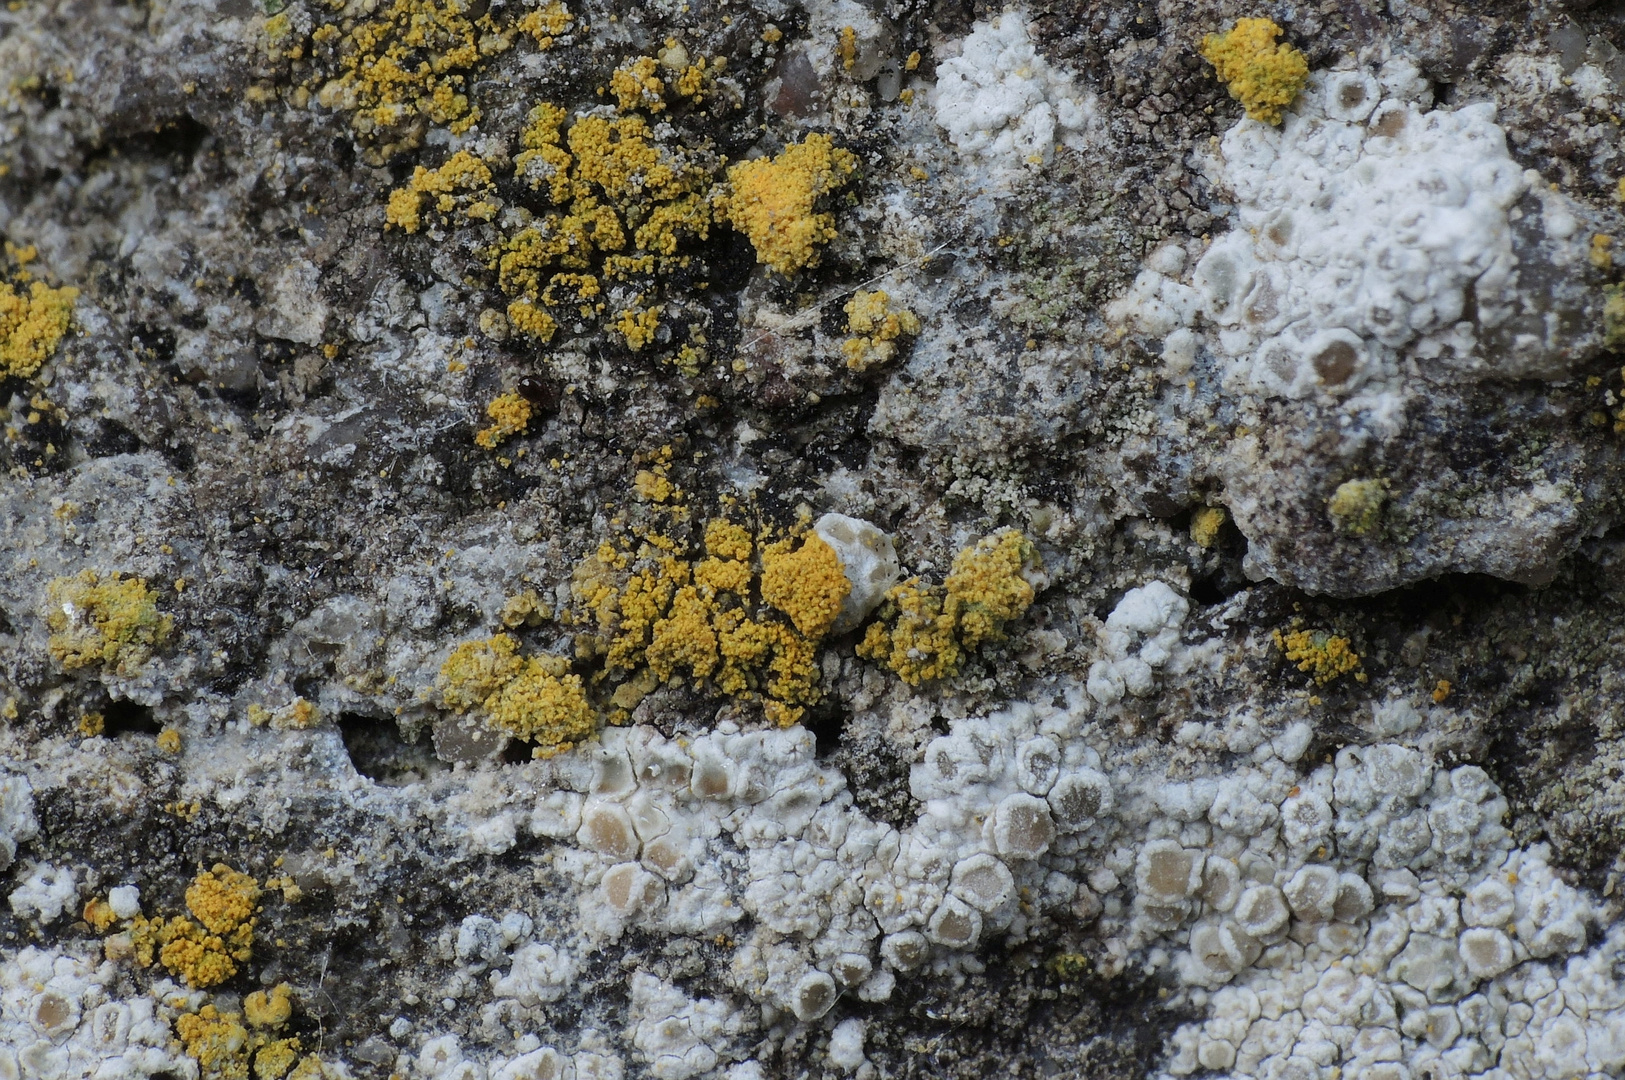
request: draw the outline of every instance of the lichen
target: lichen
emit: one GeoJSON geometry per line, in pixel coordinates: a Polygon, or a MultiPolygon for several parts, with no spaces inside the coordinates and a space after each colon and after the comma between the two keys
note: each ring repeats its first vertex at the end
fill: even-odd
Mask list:
{"type": "Polygon", "coordinates": [[[1212,548],[1218,541],[1228,517],[1227,511],[1222,507],[1203,506],[1193,512],[1189,528],[1190,536],[1203,549],[1212,548]]]}
{"type": "Polygon", "coordinates": [[[417,232],[422,227],[425,210],[433,211],[445,224],[454,212],[460,211],[465,220],[490,221],[500,207],[493,197],[493,178],[489,167],[482,159],[466,150],[459,150],[437,169],[430,170],[418,164],[407,184],[391,193],[386,210],[386,228],[393,226],[409,234],[417,232]]]}
{"type": "Polygon", "coordinates": [[[1248,118],[1276,125],[1281,123],[1283,110],[1291,105],[1307,80],[1309,63],[1303,53],[1288,43],[1275,43],[1283,30],[1269,18],[1241,18],[1228,32],[1205,35],[1199,50],[1200,55],[1214,66],[1217,77],[1226,84],[1231,97],[1243,104],[1248,118]]]}
{"type": "Polygon", "coordinates": [[[498,634],[488,639],[471,640],[456,647],[441,667],[435,684],[443,705],[456,712],[475,712],[494,728],[535,744],[533,754],[547,757],[591,736],[597,728],[597,715],[587,699],[580,677],[569,673],[569,660],[553,656],[520,656],[518,641],[508,634],[498,634]]]}
{"type": "Polygon", "coordinates": [[[673,529],[637,528],[615,538],[579,563],[572,578],[576,654],[601,665],[598,680],[609,684],[612,720],[621,721],[656,686],[691,680],[703,690],[760,704],[768,719],[786,726],[800,719],[807,706],[820,701],[818,653],[850,585],[829,545],[798,528],[787,536],[765,526],[754,532],[737,522],[717,517],[700,525],[680,502],[682,491],[666,485],[662,460],[658,456],[638,490],[673,517],[673,529]],[[691,529],[704,535],[697,551],[682,535],[691,529]]]}
{"type": "Polygon", "coordinates": [[[26,272],[19,272],[13,281],[0,280],[0,376],[30,378],[51,357],[70,326],[78,290],[67,286],[52,288],[43,282],[31,280],[26,272]]]}
{"type": "Polygon", "coordinates": [[[836,236],[833,214],[816,209],[822,199],[845,185],[857,169],[857,158],[849,151],[835,147],[830,136],[814,133],[800,143],[787,146],[774,159],[762,158],[736,164],[727,171],[729,190],[717,198],[718,213],[749,238],[759,261],[785,276],[817,263],[821,247],[836,236]]]}
{"type": "Polygon", "coordinates": [[[108,954],[130,955],[142,967],[151,966],[154,960],[192,987],[201,989],[217,985],[232,977],[251,958],[257,905],[262,891],[253,878],[218,863],[211,870],[200,872],[185,893],[190,916],[154,917],[137,916],[118,937],[118,946],[109,938],[108,954]]]}
{"type": "Polygon", "coordinates": [[[1361,658],[1352,650],[1350,640],[1323,630],[1293,628],[1284,633],[1280,630],[1273,631],[1272,638],[1274,644],[1299,671],[1309,674],[1317,685],[1323,686],[1344,675],[1354,673],[1357,682],[1366,682],[1366,674],[1360,670],[1361,658]]]}
{"type": "Polygon", "coordinates": [[[955,556],[950,573],[940,588],[911,579],[891,588],[858,648],[858,654],[887,666],[911,685],[955,676],[966,653],[1004,637],[1007,624],[1021,617],[1034,599],[1035,590],[1030,578],[1042,567],[1031,540],[1013,529],[980,540],[955,556]]]}
{"type": "Polygon", "coordinates": [[[840,560],[833,549],[818,536],[809,534],[797,549],[787,551],[784,545],[775,545],[764,553],[761,580],[761,592],[764,602],[785,613],[803,636],[814,639],[823,638],[832,626],[851,587],[840,560]]]}
{"type": "Polygon", "coordinates": [[[847,329],[851,336],[842,344],[842,353],[849,369],[861,372],[875,365],[891,361],[897,355],[900,338],[917,336],[923,328],[919,318],[907,307],[893,306],[890,296],[883,290],[865,291],[859,290],[843,307],[848,317],[847,329]]]}
{"type": "Polygon", "coordinates": [[[78,575],[53,579],[47,586],[48,604],[47,625],[51,632],[47,647],[51,656],[67,671],[98,666],[109,673],[134,676],[167,640],[173,628],[173,618],[157,610],[157,594],[140,578],[85,570],[78,575]]]}
{"type": "Polygon", "coordinates": [[[1606,296],[1603,315],[1604,321],[1605,347],[1614,351],[1625,351],[1625,284],[1615,284],[1605,287],[1606,296]]]}
{"type": "Polygon", "coordinates": [[[1365,537],[1374,532],[1381,524],[1384,507],[1388,498],[1387,484],[1378,479],[1353,479],[1340,484],[1326,504],[1328,516],[1338,532],[1353,537],[1365,537]]]}
{"type": "Polygon", "coordinates": [[[500,394],[487,405],[486,414],[493,424],[475,433],[475,443],[483,449],[493,450],[513,436],[523,433],[527,428],[533,414],[531,403],[515,391],[500,394]]]}
{"type": "Polygon", "coordinates": [[[212,1004],[206,1004],[198,1012],[180,1015],[175,1022],[175,1030],[186,1054],[196,1060],[202,1076],[224,1080],[247,1080],[249,1060],[248,1049],[249,1037],[237,1013],[223,1013],[212,1004]]]}

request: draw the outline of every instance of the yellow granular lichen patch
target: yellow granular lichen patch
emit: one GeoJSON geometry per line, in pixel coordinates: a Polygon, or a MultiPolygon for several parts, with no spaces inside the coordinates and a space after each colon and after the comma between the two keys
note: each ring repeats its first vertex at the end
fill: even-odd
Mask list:
{"type": "Polygon", "coordinates": [[[116,921],[116,917],[110,905],[106,900],[99,898],[94,898],[87,902],[82,912],[82,919],[98,932],[104,932],[116,921]]]}
{"type": "Polygon", "coordinates": [[[352,25],[349,19],[320,24],[307,39],[282,54],[298,60],[308,48],[319,74],[297,89],[295,102],[307,101],[312,89],[320,106],[350,113],[350,124],[372,164],[381,164],[397,153],[419,147],[430,124],[444,126],[453,134],[463,134],[481,119],[481,109],[469,98],[470,80],[485,58],[508,50],[515,31],[530,34],[539,48],[549,48],[569,26],[569,17],[559,4],[526,16],[513,28],[504,29],[488,14],[474,16],[472,0],[383,0],[352,25]]]}
{"type": "Polygon", "coordinates": [[[225,864],[216,864],[211,870],[200,873],[185,893],[188,908],[209,931],[226,936],[250,921],[261,892],[255,878],[234,870],[225,864]]]}
{"type": "Polygon", "coordinates": [[[81,736],[89,738],[102,736],[107,728],[104,714],[96,712],[82,714],[78,723],[78,731],[81,736]]]}
{"type": "Polygon", "coordinates": [[[1589,260],[1595,268],[1606,271],[1613,269],[1613,238],[1606,234],[1596,234],[1591,238],[1589,250],[1589,260]]]}
{"type": "Polygon", "coordinates": [[[488,639],[469,641],[458,646],[442,665],[435,684],[444,706],[458,712],[476,711],[493,727],[537,744],[534,752],[545,757],[593,735],[598,720],[579,677],[568,673],[569,661],[553,656],[520,657],[518,640],[504,633],[488,639]]]}
{"type": "Polygon", "coordinates": [[[1625,284],[1613,284],[1605,287],[1604,328],[1606,347],[1614,351],[1625,351],[1625,284]]]}
{"type": "Polygon", "coordinates": [[[278,1028],[286,1024],[292,1015],[291,987],[285,983],[280,983],[270,991],[261,990],[250,993],[244,1000],[244,1016],[250,1025],[260,1028],[278,1028]]]}
{"type": "Polygon", "coordinates": [[[1337,531],[1353,537],[1365,537],[1380,527],[1384,507],[1388,497],[1387,485],[1382,481],[1374,479],[1353,479],[1341,484],[1327,501],[1327,514],[1337,531]]]}
{"type": "Polygon", "coordinates": [[[857,168],[857,159],[851,152],[835,147],[829,135],[810,134],[802,143],[788,145],[776,158],[745,161],[728,169],[729,192],[717,198],[718,212],[751,240],[759,261],[781,274],[790,274],[816,263],[820,248],[836,236],[833,214],[816,210],[819,200],[845,185],[857,168]]]}
{"type": "Polygon", "coordinates": [[[787,551],[782,543],[764,552],[761,591],[763,600],[788,616],[800,634],[812,639],[822,638],[832,626],[851,587],[840,559],[832,548],[817,535],[808,535],[798,549],[787,551]]]}
{"type": "Polygon", "coordinates": [[[434,212],[443,223],[459,210],[465,220],[490,221],[499,209],[489,167],[480,157],[461,149],[438,168],[431,170],[419,165],[406,185],[391,193],[386,210],[386,227],[397,227],[408,233],[416,233],[422,225],[424,212],[434,212]]]}
{"type": "Polygon", "coordinates": [[[888,294],[882,290],[856,292],[844,307],[848,320],[848,331],[853,335],[842,344],[842,352],[851,371],[862,371],[877,364],[888,362],[897,355],[899,338],[918,336],[923,326],[914,312],[904,307],[894,307],[888,294]]]}
{"type": "Polygon", "coordinates": [[[253,1073],[255,1080],[283,1080],[298,1058],[302,1043],[298,1037],[284,1039],[271,1040],[257,1050],[253,1060],[253,1073]]]}
{"type": "Polygon", "coordinates": [[[538,51],[547,51],[557,43],[557,39],[568,33],[575,18],[563,3],[554,0],[541,8],[528,12],[515,25],[518,30],[531,35],[538,51]]]}
{"type": "Polygon", "coordinates": [[[486,412],[492,424],[476,433],[474,442],[483,449],[492,450],[510,438],[525,431],[533,414],[532,406],[523,396],[515,392],[505,392],[489,403],[486,412]]]}
{"type": "Polygon", "coordinates": [[[0,376],[31,378],[51,356],[70,327],[74,305],[79,293],[77,289],[70,287],[53,288],[39,281],[13,283],[0,280],[0,376]]]}
{"type": "Polygon", "coordinates": [[[1294,629],[1285,633],[1273,631],[1272,641],[1300,671],[1311,675],[1317,685],[1324,685],[1345,674],[1354,673],[1357,681],[1364,682],[1367,677],[1360,670],[1360,657],[1351,649],[1349,639],[1320,630],[1294,629]]]}
{"type": "Polygon", "coordinates": [[[589,114],[571,122],[565,109],[545,101],[532,109],[520,136],[521,152],[514,157],[515,177],[546,197],[549,208],[506,237],[490,251],[489,263],[503,292],[512,298],[508,314],[513,328],[547,342],[555,333],[567,308],[586,320],[600,320],[610,311],[606,285],[637,282],[636,288],[619,291],[607,324],[635,352],[655,341],[663,305],[650,302],[664,278],[691,265],[684,245],[708,237],[712,221],[710,192],[721,161],[707,150],[688,147],[655,130],[637,109],[653,112],[672,90],[656,73],[660,62],[647,57],[617,74],[624,107],[613,115],[589,114]]]}
{"type": "Polygon", "coordinates": [[[173,628],[173,618],[158,611],[155,592],[141,578],[85,571],[73,577],[56,578],[47,585],[49,653],[66,671],[95,666],[120,675],[134,675],[166,641],[173,628]]]}
{"type": "Polygon", "coordinates": [[[1205,549],[1212,548],[1219,540],[1223,527],[1228,519],[1228,512],[1222,507],[1203,506],[1193,512],[1189,528],[1191,538],[1201,547],[1205,549]]]}
{"type": "Polygon", "coordinates": [[[850,586],[833,551],[818,539],[757,537],[738,523],[713,518],[700,529],[681,505],[665,509],[679,530],[675,535],[637,529],[582,560],[572,579],[575,606],[568,618],[581,628],[575,639],[577,655],[602,666],[596,681],[610,683],[611,720],[623,721],[643,697],[660,685],[691,679],[704,690],[761,704],[769,720],[792,724],[821,696],[817,658],[821,643],[850,586]],[[681,531],[685,525],[703,534],[703,550],[694,550],[681,531]]]}
{"type": "Polygon", "coordinates": [[[1036,592],[1023,573],[1036,558],[1036,552],[1030,540],[1018,531],[1008,530],[995,536],[985,538],[956,555],[945,583],[949,608],[957,613],[960,642],[968,649],[1002,638],[1004,624],[1020,617],[1032,603],[1036,592]]]}
{"type": "Polygon", "coordinates": [[[1283,110],[1293,102],[1307,80],[1308,64],[1305,54],[1288,44],[1275,42],[1283,30],[1268,18],[1242,18],[1226,33],[1206,35],[1200,47],[1200,54],[1214,66],[1217,77],[1226,84],[1231,96],[1243,105],[1249,118],[1273,124],[1281,123],[1283,110]]]}
{"type": "Polygon", "coordinates": [[[957,554],[944,585],[935,588],[912,579],[891,589],[857,649],[858,654],[887,666],[910,684],[955,676],[966,653],[1005,636],[1005,626],[1025,613],[1036,593],[1029,577],[1041,568],[1035,548],[1023,534],[1009,530],[986,538],[957,554]]]}
{"type": "Polygon", "coordinates": [[[180,732],[173,728],[165,728],[159,732],[156,741],[159,749],[169,754],[178,754],[182,746],[182,738],[180,732]]]}
{"type": "Polygon", "coordinates": [[[236,1013],[223,1013],[211,1004],[202,1007],[197,1013],[185,1014],[175,1020],[175,1031],[186,1054],[196,1060],[202,1076],[224,1080],[247,1080],[249,1060],[249,1036],[236,1013]]]}

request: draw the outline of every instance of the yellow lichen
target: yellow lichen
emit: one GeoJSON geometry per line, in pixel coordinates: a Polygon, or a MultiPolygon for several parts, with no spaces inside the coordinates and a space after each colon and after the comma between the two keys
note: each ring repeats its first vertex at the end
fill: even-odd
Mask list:
{"type": "Polygon", "coordinates": [[[1005,626],[1025,613],[1036,593],[1030,578],[1041,568],[1033,543],[1018,531],[1008,530],[985,538],[956,555],[950,573],[941,587],[930,587],[913,578],[891,589],[859,647],[858,654],[886,665],[911,685],[957,675],[964,653],[1005,637],[1005,626]]]}
{"type": "Polygon", "coordinates": [[[1364,682],[1367,676],[1360,670],[1360,657],[1351,649],[1349,639],[1320,630],[1292,629],[1285,633],[1279,630],[1273,631],[1272,640],[1290,662],[1296,665],[1298,670],[1311,675],[1317,685],[1324,685],[1345,674],[1354,673],[1357,681],[1364,682]]]}
{"type": "Polygon", "coordinates": [[[616,98],[622,111],[644,108],[651,112],[658,112],[665,109],[665,84],[657,73],[660,67],[659,61],[653,57],[643,56],[619,68],[611,76],[610,91],[616,98]]]}
{"type": "Polygon", "coordinates": [[[1218,541],[1228,517],[1227,511],[1222,507],[1203,506],[1193,512],[1189,528],[1190,536],[1202,549],[1212,548],[1218,541]]]}
{"type": "Polygon", "coordinates": [[[847,331],[852,334],[842,345],[842,352],[850,370],[863,371],[874,365],[892,360],[898,351],[898,338],[918,336],[922,328],[921,322],[913,312],[903,307],[894,307],[888,294],[882,290],[860,291],[849,300],[844,309],[848,317],[847,331]]]}
{"type": "Polygon", "coordinates": [[[262,990],[251,992],[244,1000],[244,1016],[250,1025],[260,1028],[280,1028],[288,1022],[292,1014],[291,987],[286,983],[279,983],[269,992],[262,990]]]}
{"type": "Polygon", "coordinates": [[[422,225],[424,211],[434,211],[443,221],[460,209],[466,219],[488,221],[497,211],[490,168],[481,158],[465,150],[459,150],[438,168],[431,170],[419,165],[406,185],[391,193],[386,209],[386,227],[393,226],[414,234],[422,225]]]}
{"type": "Polygon", "coordinates": [[[499,615],[499,619],[505,627],[513,629],[523,626],[538,626],[552,617],[552,607],[543,600],[534,589],[526,589],[521,593],[507,599],[499,615]]]}
{"type": "Polygon", "coordinates": [[[1230,30],[1221,34],[1207,34],[1200,47],[1200,54],[1214,66],[1217,77],[1226,84],[1231,96],[1243,105],[1249,118],[1273,124],[1281,123],[1283,110],[1293,102],[1307,80],[1309,63],[1303,53],[1289,44],[1275,42],[1283,30],[1268,18],[1242,18],[1230,30]]]}
{"type": "MultiPolygon", "coordinates": [[[[816,537],[770,539],[759,545],[747,528],[721,518],[705,523],[703,552],[693,551],[678,538],[649,530],[640,531],[635,553],[607,544],[578,564],[571,586],[577,604],[570,619],[583,628],[576,636],[577,655],[601,663],[601,677],[615,684],[610,697],[618,721],[658,684],[687,678],[719,694],[759,702],[770,721],[792,724],[821,696],[816,655],[849,585],[832,550],[816,537]]],[[[680,520],[689,512],[679,505],[667,511],[680,520]]]]}
{"type": "Polygon", "coordinates": [[[99,898],[92,898],[84,907],[82,914],[82,919],[98,932],[105,932],[116,920],[113,910],[106,900],[99,898]]]}
{"type": "Polygon", "coordinates": [[[195,1059],[203,1076],[223,1080],[248,1080],[249,1036],[236,1013],[222,1013],[213,1004],[204,1005],[197,1013],[182,1014],[175,1022],[176,1033],[186,1054],[195,1059]]]}
{"type": "Polygon", "coordinates": [[[1453,688],[1451,681],[1444,679],[1438,679],[1431,693],[1432,700],[1437,704],[1443,704],[1451,695],[1453,688]]]}
{"type": "Polygon", "coordinates": [[[182,738],[180,732],[176,729],[171,727],[162,729],[155,740],[160,750],[173,755],[180,752],[182,745],[182,738]]]}
{"type": "Polygon", "coordinates": [[[842,28],[839,34],[837,50],[842,69],[849,72],[853,69],[857,58],[858,49],[855,28],[849,25],[842,28]]]}
{"type": "Polygon", "coordinates": [[[254,878],[217,863],[212,870],[199,873],[185,893],[192,919],[182,916],[170,918],[137,916],[126,931],[107,940],[108,957],[129,956],[144,968],[156,960],[195,989],[211,987],[231,978],[251,956],[255,920],[253,916],[261,891],[254,878]]]}
{"type": "Polygon", "coordinates": [[[1380,526],[1384,507],[1388,497],[1387,483],[1376,479],[1355,479],[1341,483],[1327,502],[1327,513],[1337,531],[1349,536],[1362,537],[1369,535],[1380,526]]]}
{"type": "Polygon", "coordinates": [[[302,1047],[300,1039],[296,1037],[268,1041],[258,1049],[253,1058],[253,1073],[255,1080],[282,1080],[293,1066],[302,1047]]]}
{"type": "Polygon", "coordinates": [[[1606,271],[1613,269],[1613,257],[1612,253],[1613,239],[1609,234],[1596,234],[1591,238],[1589,252],[1589,260],[1595,268],[1606,271]]]}
{"type": "Polygon", "coordinates": [[[802,143],[789,145],[774,159],[761,158],[734,165],[728,171],[729,192],[717,199],[718,212],[750,239],[759,261],[781,274],[791,274],[817,262],[820,247],[835,237],[833,214],[815,209],[821,199],[846,184],[857,167],[857,159],[851,152],[835,147],[829,135],[811,134],[802,143]]]}
{"type": "Polygon", "coordinates": [[[541,8],[527,13],[516,24],[517,29],[532,36],[539,51],[546,51],[554,46],[559,38],[569,32],[574,16],[563,3],[554,0],[541,8]]]}
{"type": "Polygon", "coordinates": [[[1604,323],[1605,347],[1615,351],[1625,351],[1625,284],[1613,284],[1605,287],[1604,323]]]}
{"type": "Polygon", "coordinates": [[[104,714],[97,712],[90,712],[82,715],[78,723],[78,733],[85,738],[100,737],[105,733],[106,723],[104,714]]]}
{"type": "Polygon", "coordinates": [[[157,595],[142,579],[86,570],[75,576],[52,579],[47,588],[48,604],[47,625],[51,632],[47,647],[50,655],[66,670],[98,666],[109,672],[127,676],[135,674],[166,641],[173,628],[173,617],[160,613],[156,604],[157,595]]]}
{"type": "Polygon", "coordinates": [[[470,0],[385,0],[357,24],[324,23],[313,31],[309,42],[318,71],[332,74],[324,84],[320,74],[303,88],[307,96],[314,87],[316,100],[325,107],[350,112],[352,128],[366,148],[368,161],[381,165],[393,154],[421,146],[428,124],[444,125],[454,134],[463,134],[479,121],[482,112],[468,97],[469,78],[486,54],[504,51],[510,43],[488,16],[470,17],[470,0]]]}
{"type": "Polygon", "coordinates": [[[532,406],[523,396],[515,392],[507,392],[500,395],[488,404],[486,412],[493,425],[475,433],[475,443],[483,449],[492,450],[510,438],[525,431],[533,414],[532,406]]]}
{"type": "Polygon", "coordinates": [[[761,589],[762,601],[787,614],[800,634],[812,639],[822,638],[832,626],[851,587],[840,560],[833,548],[816,535],[808,535],[798,549],[789,552],[781,543],[764,551],[761,589]]]}
{"type": "Polygon", "coordinates": [[[13,283],[0,280],[0,376],[31,378],[52,355],[69,328],[78,290],[70,287],[53,288],[39,281],[13,283]]]}
{"type": "Polygon", "coordinates": [[[225,864],[216,864],[211,870],[199,873],[185,893],[188,908],[210,932],[228,936],[250,921],[261,892],[254,878],[234,870],[225,864]]]}
{"type": "Polygon", "coordinates": [[[579,676],[568,673],[569,661],[553,656],[520,657],[516,639],[504,633],[488,639],[468,641],[458,646],[442,665],[435,684],[443,704],[456,712],[477,711],[492,726],[521,739],[536,742],[536,755],[547,756],[591,736],[596,728],[596,715],[587,699],[579,676]]]}

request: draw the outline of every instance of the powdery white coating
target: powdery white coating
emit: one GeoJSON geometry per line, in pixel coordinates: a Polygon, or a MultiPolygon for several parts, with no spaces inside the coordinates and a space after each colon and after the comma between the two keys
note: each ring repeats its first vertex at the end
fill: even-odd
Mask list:
{"type": "Polygon", "coordinates": [[[25,777],[0,774],[0,871],[7,869],[14,860],[18,845],[37,836],[38,826],[33,811],[32,787],[25,777]]]}
{"type": "Polygon", "coordinates": [[[872,523],[837,513],[826,513],[813,525],[813,532],[834,550],[851,587],[831,628],[831,634],[841,634],[856,628],[882,600],[885,594],[898,580],[901,566],[890,537],[872,523]]]}
{"type": "Polygon", "coordinates": [[[692,1000],[671,984],[641,972],[632,976],[630,1018],[633,1044],[648,1063],[649,1074],[662,1080],[682,1080],[711,1071],[719,1062],[718,1053],[743,1026],[743,1017],[723,1004],[709,999],[692,1000]]]}
{"type": "Polygon", "coordinates": [[[141,913],[139,888],[133,885],[113,887],[108,894],[108,904],[115,917],[121,920],[133,919],[141,913]]]}
{"type": "Polygon", "coordinates": [[[860,1019],[850,1018],[836,1025],[830,1036],[828,1058],[831,1064],[844,1071],[850,1072],[859,1068],[866,1060],[863,1050],[865,1034],[864,1024],[860,1019]]]}
{"type": "Polygon", "coordinates": [[[169,1027],[175,1010],[168,1002],[186,998],[167,979],[154,986],[149,995],[122,998],[117,995],[120,967],[101,958],[99,946],[44,949],[30,946],[0,958],[0,1077],[95,1077],[99,1080],[135,1080],[163,1072],[189,1076],[190,1059],[180,1054],[169,1027]]]}
{"type": "Polygon", "coordinates": [[[1069,75],[1051,67],[1032,44],[1025,15],[1009,10],[986,22],[977,22],[962,43],[960,55],[938,63],[934,115],[954,146],[967,156],[977,156],[1001,167],[1049,163],[1057,142],[1076,140],[1092,124],[1096,113],[1094,97],[1075,88],[1069,75]]]}
{"type": "Polygon", "coordinates": [[[1109,705],[1121,700],[1124,695],[1144,696],[1152,693],[1156,671],[1169,664],[1180,644],[1180,631],[1189,611],[1189,603],[1162,580],[1126,592],[1107,619],[1100,638],[1105,658],[1090,665],[1087,684],[1088,693],[1099,703],[1109,705]]]}
{"type": "Polygon", "coordinates": [[[9,904],[13,913],[20,917],[36,917],[41,925],[50,925],[66,911],[73,911],[77,897],[77,886],[71,868],[53,866],[48,863],[38,863],[30,870],[20,886],[10,893],[9,904]]]}
{"type": "Polygon", "coordinates": [[[1205,343],[1226,365],[1223,384],[1228,391],[1289,398],[1361,392],[1368,408],[1403,377],[1408,359],[1435,373],[1448,369],[1507,377],[1560,377],[1572,360],[1570,333],[1524,309],[1524,300],[1550,285],[1550,267],[1522,266],[1514,250],[1517,229],[1537,228],[1554,249],[1523,261],[1581,265],[1574,213],[1510,156],[1492,103],[1475,103],[1456,109],[1427,109],[1416,100],[1427,87],[1407,62],[1395,60],[1376,74],[1361,69],[1316,73],[1280,126],[1244,119],[1229,130],[1207,168],[1216,184],[1234,195],[1235,225],[1213,242],[1182,282],[1180,260],[1151,260],[1126,295],[1109,307],[1108,316],[1175,347],[1168,366],[1188,369],[1194,343],[1172,338],[1182,328],[1206,324],[1205,343]]]}

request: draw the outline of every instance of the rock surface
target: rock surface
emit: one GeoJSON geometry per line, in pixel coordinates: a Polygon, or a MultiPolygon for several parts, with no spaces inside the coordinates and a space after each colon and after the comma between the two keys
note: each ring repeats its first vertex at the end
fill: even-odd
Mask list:
{"type": "Polygon", "coordinates": [[[1329,2],[1253,12],[1211,0],[992,4],[921,0],[15,2],[0,23],[0,1076],[482,1080],[935,1076],[1603,1077],[1625,1070],[1625,748],[1621,741],[1624,256],[1625,15],[1612,3],[1329,2]],[[1205,36],[1267,14],[1311,72],[1279,125],[1246,117],[1200,54],[1205,36]]]}

